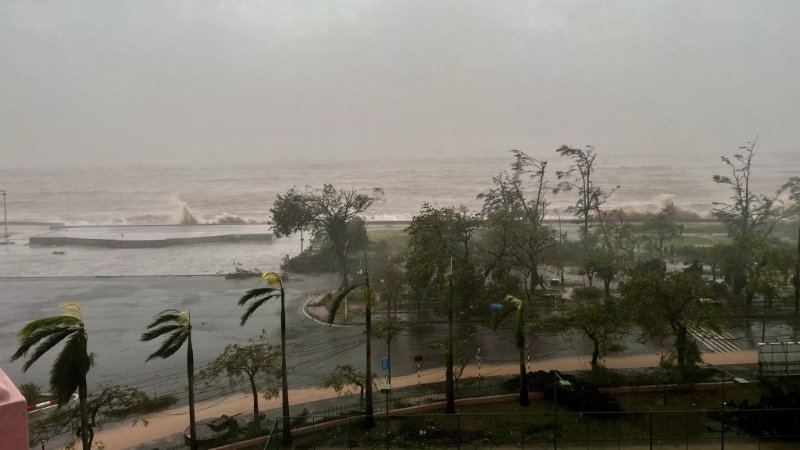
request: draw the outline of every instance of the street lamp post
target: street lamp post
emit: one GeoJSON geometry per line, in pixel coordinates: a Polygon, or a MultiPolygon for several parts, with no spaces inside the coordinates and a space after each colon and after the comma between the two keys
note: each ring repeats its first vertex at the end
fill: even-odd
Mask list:
{"type": "Polygon", "coordinates": [[[569,381],[562,379],[556,370],[553,371],[554,377],[553,379],[554,383],[553,390],[554,388],[554,406],[553,415],[554,419],[553,434],[553,446],[554,450],[557,449],[557,432],[558,428],[557,421],[557,394],[559,386],[564,389],[568,390],[572,388],[572,384],[569,381]]]}
{"type": "Polygon", "coordinates": [[[721,424],[721,436],[720,449],[724,450],[725,446],[725,426],[726,428],[725,419],[725,387],[726,375],[730,376],[732,381],[733,381],[737,384],[745,385],[749,384],[749,381],[743,378],[739,377],[735,377],[731,374],[725,370],[721,369],[717,369],[722,375],[722,401],[721,424]]]}

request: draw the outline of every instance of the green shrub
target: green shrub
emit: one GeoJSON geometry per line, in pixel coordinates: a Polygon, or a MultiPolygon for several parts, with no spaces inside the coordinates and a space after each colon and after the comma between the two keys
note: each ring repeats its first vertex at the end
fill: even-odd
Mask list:
{"type": "Polygon", "coordinates": [[[572,298],[582,300],[596,300],[602,298],[603,292],[600,288],[593,286],[588,286],[586,287],[578,287],[574,288],[572,294],[572,298]]]}

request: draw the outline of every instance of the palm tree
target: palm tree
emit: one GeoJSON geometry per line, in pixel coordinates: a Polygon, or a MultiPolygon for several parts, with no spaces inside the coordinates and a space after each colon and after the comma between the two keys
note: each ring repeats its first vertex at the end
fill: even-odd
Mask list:
{"type": "Polygon", "coordinates": [[[524,320],[525,318],[524,303],[522,300],[507,294],[504,300],[510,303],[511,307],[506,310],[497,321],[495,325],[495,331],[500,323],[509,313],[514,312],[513,326],[512,330],[513,336],[513,341],[519,352],[520,386],[520,406],[527,406],[530,404],[528,392],[527,374],[525,364],[525,345],[526,345],[524,320]]]}
{"type": "Polygon", "coordinates": [[[142,334],[141,340],[146,342],[164,336],[168,336],[156,351],[149,355],[146,361],[156,358],[166,359],[174,354],[187,342],[187,368],[189,395],[190,432],[190,450],[197,450],[197,435],[195,413],[194,384],[194,361],[191,336],[192,327],[189,312],[184,312],[173,309],[169,309],[159,312],[147,327],[148,331],[142,334]]]}
{"type": "Polygon", "coordinates": [[[456,414],[455,403],[454,378],[454,347],[453,343],[454,309],[453,305],[454,301],[453,296],[453,261],[451,256],[450,263],[450,270],[444,274],[448,282],[448,308],[447,312],[448,320],[448,340],[446,358],[446,414],[456,414]]]}
{"type": "MultiPolygon", "coordinates": [[[[373,297],[372,295],[369,274],[366,262],[366,255],[364,255],[365,266],[363,272],[366,281],[348,287],[336,296],[331,304],[328,316],[328,324],[333,324],[337,312],[342,302],[346,296],[356,288],[362,287],[364,292],[365,312],[366,334],[366,380],[372,380],[371,359],[371,309],[373,297]]],[[[373,385],[370,381],[366,383],[365,415],[364,426],[369,429],[375,425],[373,406],[373,385]]]]}
{"type": "Polygon", "coordinates": [[[50,388],[57,398],[59,407],[68,403],[72,394],[78,389],[81,424],[80,435],[84,450],[90,450],[93,433],[89,428],[87,401],[87,385],[86,376],[93,363],[93,355],[87,352],[88,335],[85,330],[81,309],[77,303],[64,303],[60,305],[65,314],[35,320],[27,324],[18,333],[20,346],[11,358],[12,362],[27,355],[28,351],[36,345],[36,348],[23,366],[23,371],[27,371],[38,359],[57,344],[67,338],[66,344],[55,360],[50,372],[50,388]]]}
{"type": "Polygon", "coordinates": [[[242,315],[240,325],[244,326],[247,321],[254,312],[263,304],[267,301],[274,298],[280,298],[281,307],[280,314],[281,340],[281,365],[282,387],[282,402],[283,422],[282,445],[288,447],[292,445],[288,392],[288,385],[286,355],[286,326],[285,303],[285,292],[282,279],[278,274],[271,272],[264,272],[260,277],[259,282],[266,281],[267,287],[248,290],[238,301],[238,306],[244,306],[250,300],[255,299],[255,301],[249,305],[245,313],[242,315]]]}

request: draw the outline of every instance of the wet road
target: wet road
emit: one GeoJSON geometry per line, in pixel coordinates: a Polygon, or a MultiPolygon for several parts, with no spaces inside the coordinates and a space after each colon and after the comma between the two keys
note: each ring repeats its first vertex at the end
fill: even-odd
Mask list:
{"type": "MultiPolygon", "coordinates": [[[[244,309],[235,304],[242,293],[256,285],[256,280],[231,280],[210,276],[164,276],[160,277],[102,277],[0,279],[0,359],[3,369],[15,383],[33,382],[45,386],[55,352],[46,355],[26,373],[21,372],[22,361],[8,362],[17,344],[16,332],[28,321],[56,313],[59,302],[76,301],[81,305],[90,339],[90,350],[96,354],[96,364],[89,376],[90,387],[112,382],[125,386],[134,386],[153,393],[176,393],[180,397],[185,395],[185,361],[180,353],[167,360],[144,361],[159,344],[139,342],[139,337],[155,313],[168,308],[191,309],[196,366],[198,370],[222,351],[228,343],[244,343],[251,338],[256,339],[265,328],[269,343],[279,344],[279,302],[269,302],[256,312],[245,327],[239,327],[239,318],[244,309]]],[[[351,364],[363,368],[364,340],[363,326],[329,327],[313,321],[303,314],[303,304],[317,292],[325,292],[337,284],[337,275],[287,280],[287,345],[290,382],[294,386],[313,386],[337,364],[351,364]]],[[[428,342],[446,337],[446,325],[409,326],[394,339],[392,345],[392,375],[402,375],[416,372],[414,357],[422,355],[422,369],[441,365],[441,353],[428,347],[428,342]]],[[[508,331],[479,328],[474,343],[464,348],[464,354],[472,358],[469,364],[477,365],[477,348],[484,365],[499,363],[515,364],[518,355],[508,331]]],[[[568,339],[561,336],[531,336],[531,370],[547,369],[545,359],[569,356],[578,358],[591,352],[591,347],[578,337],[568,339]]],[[[642,344],[635,341],[636,331],[630,330],[626,354],[659,353],[658,344],[642,344]]],[[[387,372],[380,370],[380,359],[386,355],[386,343],[376,339],[373,343],[373,369],[382,376],[387,372]]],[[[753,348],[749,340],[730,335],[738,348],[753,348]]],[[[209,398],[220,392],[211,388],[202,388],[200,398],[209,398]]],[[[385,320],[385,312],[377,311],[373,320],[385,320]]]]}

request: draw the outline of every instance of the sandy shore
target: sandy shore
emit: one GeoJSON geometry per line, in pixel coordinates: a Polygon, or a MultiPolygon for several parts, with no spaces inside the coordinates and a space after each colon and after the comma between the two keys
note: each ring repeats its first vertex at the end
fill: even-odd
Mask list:
{"type": "MultiPolygon", "coordinates": [[[[129,423],[120,423],[108,427],[96,435],[96,441],[101,442],[109,449],[129,449],[156,442],[165,437],[180,433],[188,427],[188,405],[147,416],[149,423],[147,427],[140,425],[132,428],[129,423]]],[[[197,421],[224,415],[252,412],[252,397],[236,394],[196,404],[197,421]]],[[[658,366],[659,354],[642,354],[606,358],[606,367],[616,369],[650,367],[658,366]]],[[[708,364],[717,365],[751,364],[756,362],[757,354],[755,349],[737,352],[723,353],[705,353],[704,359],[708,364]]],[[[589,365],[586,357],[563,357],[538,362],[532,366],[532,370],[552,370],[571,371],[582,370],[589,365]]],[[[289,396],[292,405],[337,397],[334,391],[315,388],[291,389],[289,396]]],[[[481,372],[482,377],[517,374],[518,366],[513,363],[499,365],[483,365],[481,372]]],[[[424,384],[444,381],[444,367],[422,371],[419,380],[424,384]]],[[[418,383],[417,373],[393,378],[392,383],[393,387],[411,386],[418,383]]],[[[267,401],[260,399],[259,405],[262,411],[280,408],[281,403],[280,398],[267,401]]],[[[465,369],[464,378],[477,377],[477,367],[473,365],[465,369]]]]}

